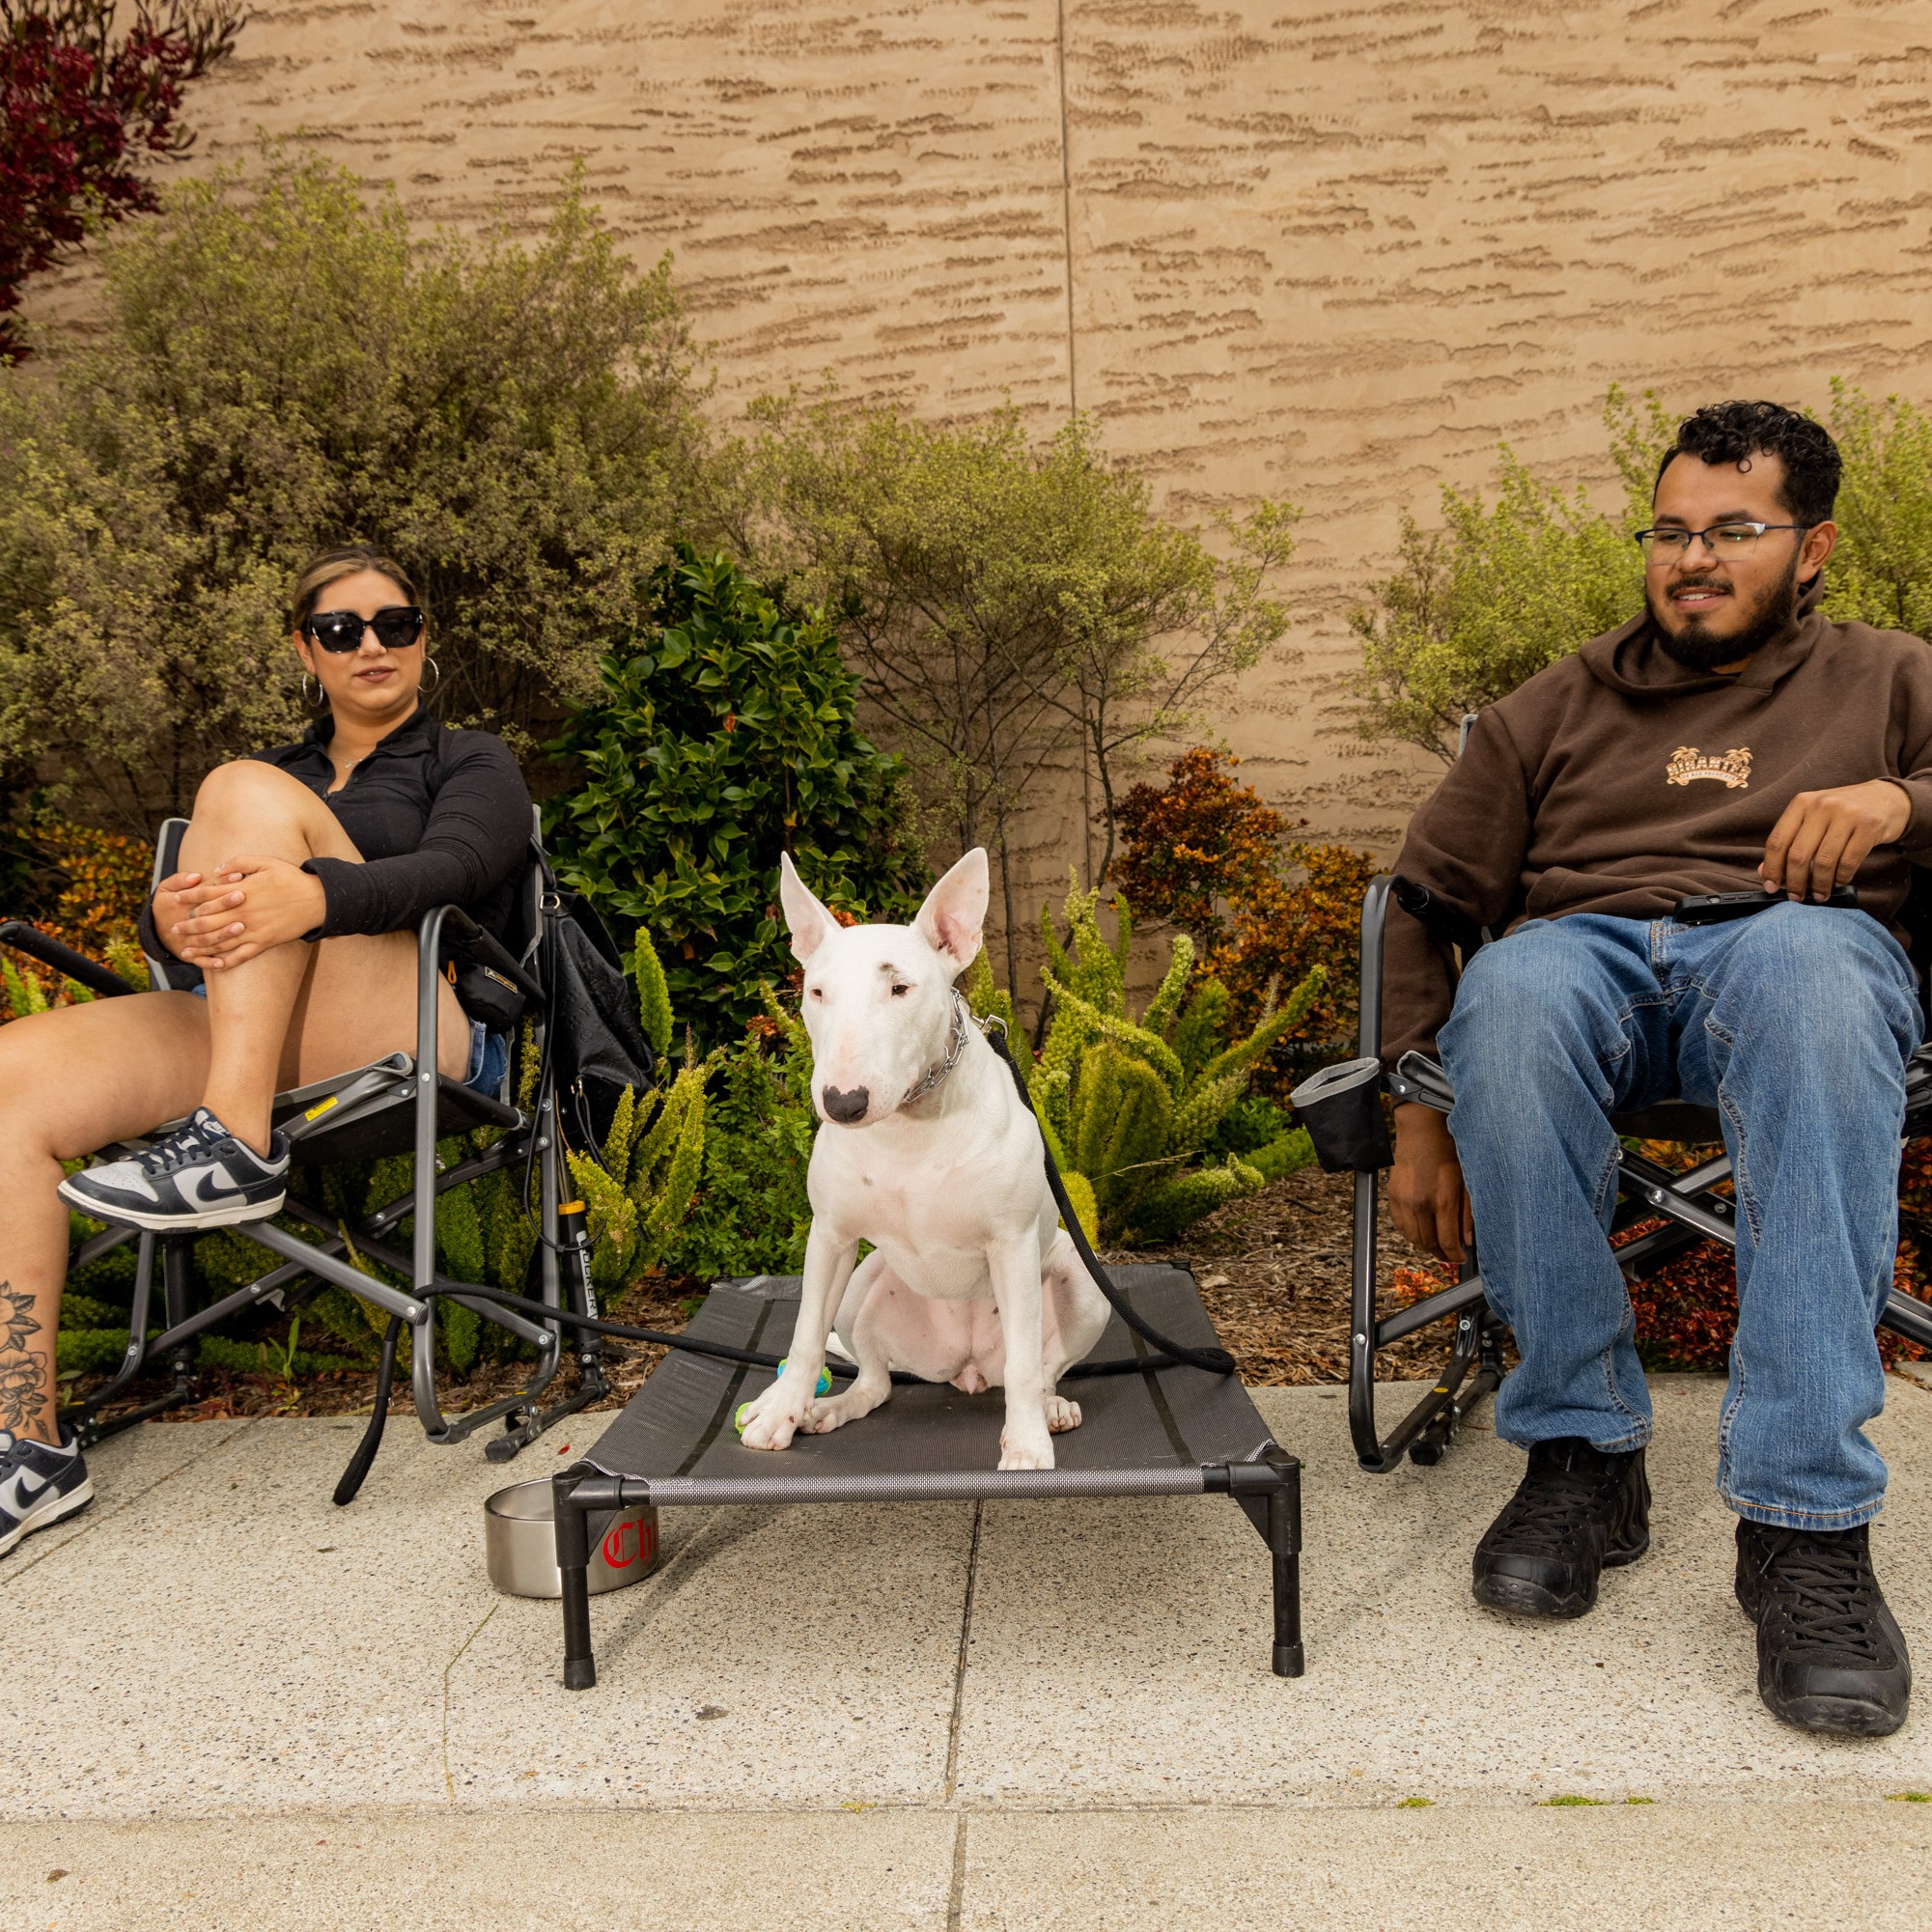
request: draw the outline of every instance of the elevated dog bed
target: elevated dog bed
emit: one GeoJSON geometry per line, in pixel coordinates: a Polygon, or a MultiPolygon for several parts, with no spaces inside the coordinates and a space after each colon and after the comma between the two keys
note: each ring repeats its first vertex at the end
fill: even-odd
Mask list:
{"type": "MultiPolygon", "coordinates": [[[[1276,1446],[1240,1381],[1188,1365],[1066,1379],[1061,1389],[1081,1405],[1082,1427],[1053,1438],[1057,1466],[1053,1470],[997,1471],[1004,1391],[969,1397],[946,1385],[899,1386],[884,1408],[829,1435],[798,1437],[779,1453],[743,1448],[732,1424],[739,1406],[770,1385],[771,1371],[681,1351],[663,1361],[596,1446],[595,1455],[554,1478],[556,1530],[565,1625],[565,1684],[578,1690],[596,1683],[585,1576],[596,1514],[620,1507],[1175,1495],[1229,1495],[1249,1516],[1273,1556],[1274,1672],[1299,1677],[1304,1665],[1300,1624],[1300,1463],[1276,1446]]],[[[717,1284],[687,1331],[690,1337],[754,1352],[784,1352],[798,1310],[799,1277],[759,1276],[717,1284]]],[[[1188,1347],[1211,1347],[1217,1339],[1190,1274],[1169,1266],[1130,1266],[1108,1272],[1142,1318],[1188,1347]]],[[[1149,1348],[1115,1314],[1089,1359],[1103,1361],[1149,1356],[1149,1348]]]]}

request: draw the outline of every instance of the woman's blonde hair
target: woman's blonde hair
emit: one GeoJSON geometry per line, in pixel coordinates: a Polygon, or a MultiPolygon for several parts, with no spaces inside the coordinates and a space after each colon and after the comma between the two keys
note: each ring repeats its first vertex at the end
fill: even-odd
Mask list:
{"type": "Polygon", "coordinates": [[[291,630],[298,630],[315,609],[322,593],[331,583],[367,571],[386,575],[399,586],[406,602],[420,606],[420,600],[408,575],[389,557],[367,545],[353,544],[330,547],[314,555],[296,576],[292,593],[291,630]]]}

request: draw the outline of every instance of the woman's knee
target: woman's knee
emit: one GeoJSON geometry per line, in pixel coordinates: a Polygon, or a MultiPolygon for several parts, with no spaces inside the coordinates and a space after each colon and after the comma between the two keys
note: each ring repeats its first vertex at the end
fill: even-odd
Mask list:
{"type": "Polygon", "coordinates": [[[305,819],[319,806],[314,794],[298,780],[275,767],[258,759],[240,758],[213,768],[198,785],[190,822],[233,814],[262,815],[305,819]]]}

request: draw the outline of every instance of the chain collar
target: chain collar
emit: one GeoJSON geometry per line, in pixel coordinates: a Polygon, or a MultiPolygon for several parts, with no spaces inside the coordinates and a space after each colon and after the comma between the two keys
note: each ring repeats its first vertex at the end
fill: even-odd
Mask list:
{"type": "Polygon", "coordinates": [[[956,989],[953,993],[952,1029],[945,1057],[929,1069],[902,1099],[901,1107],[909,1106],[926,1097],[939,1086],[952,1072],[966,1045],[968,1027],[966,1004],[956,989]]]}

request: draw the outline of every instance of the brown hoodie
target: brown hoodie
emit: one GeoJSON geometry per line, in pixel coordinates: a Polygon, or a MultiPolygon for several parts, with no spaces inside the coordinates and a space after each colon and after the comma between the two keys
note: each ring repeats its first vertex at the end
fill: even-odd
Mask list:
{"type": "MultiPolygon", "coordinates": [[[[1681,896],[1754,889],[1767,837],[1796,794],[1892,777],[1911,798],[1911,818],[1899,843],[1874,849],[1855,878],[1862,907],[1895,931],[1913,861],[1932,864],[1932,648],[1914,635],[1831,621],[1817,612],[1823,578],[1812,579],[1793,625],[1732,676],[1688,670],[1661,650],[1647,615],[1591,641],[1478,714],[1462,756],[1412,821],[1394,870],[1434,889],[1477,923],[1502,929],[1528,918],[1593,912],[1647,919],[1668,913],[1681,896]]],[[[1429,1051],[1453,1000],[1449,956],[1440,941],[1390,902],[1385,952],[1384,1042],[1389,1064],[1412,1048],[1429,1051]]]]}

